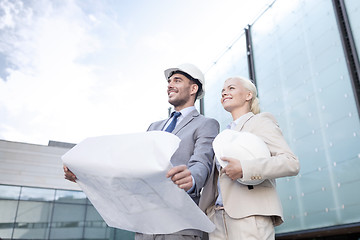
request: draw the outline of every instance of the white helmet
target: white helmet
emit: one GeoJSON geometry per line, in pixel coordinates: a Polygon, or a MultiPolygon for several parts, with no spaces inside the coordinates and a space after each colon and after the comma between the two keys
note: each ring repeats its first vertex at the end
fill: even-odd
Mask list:
{"type": "Polygon", "coordinates": [[[198,94],[197,99],[201,99],[204,95],[205,93],[204,89],[205,81],[203,73],[194,65],[189,63],[184,63],[175,68],[170,68],[165,70],[164,73],[167,81],[172,74],[172,72],[177,71],[181,71],[188,74],[193,78],[197,80],[198,80],[201,85],[201,88],[198,94]]]}

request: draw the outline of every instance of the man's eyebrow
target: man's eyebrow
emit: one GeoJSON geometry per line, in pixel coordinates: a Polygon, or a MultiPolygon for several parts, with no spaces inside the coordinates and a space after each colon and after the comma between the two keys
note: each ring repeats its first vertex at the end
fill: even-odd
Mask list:
{"type": "MultiPolygon", "coordinates": [[[[184,79],[180,76],[174,76],[173,79],[179,79],[183,80],[184,79]]],[[[169,79],[170,81],[171,76],[169,79]]]]}

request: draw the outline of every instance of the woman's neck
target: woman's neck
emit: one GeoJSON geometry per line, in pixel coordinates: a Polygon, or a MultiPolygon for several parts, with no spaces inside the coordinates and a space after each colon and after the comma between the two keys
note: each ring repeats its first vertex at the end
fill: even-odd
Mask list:
{"type": "Polygon", "coordinates": [[[246,108],[247,109],[237,109],[232,111],[231,113],[233,120],[234,121],[244,115],[248,113],[249,111],[250,113],[250,109],[246,108]]]}

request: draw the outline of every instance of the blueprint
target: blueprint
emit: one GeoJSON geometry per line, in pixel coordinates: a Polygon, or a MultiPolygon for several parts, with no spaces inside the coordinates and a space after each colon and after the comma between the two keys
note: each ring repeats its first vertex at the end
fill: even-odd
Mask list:
{"type": "Polygon", "coordinates": [[[166,173],[171,167],[170,158],[179,146],[180,140],[177,136],[163,131],[148,131],[150,132],[119,135],[105,136],[88,138],[81,142],[62,156],[63,163],[78,177],[77,183],[83,191],[104,220],[109,226],[135,232],[151,234],[167,234],[186,229],[197,229],[207,232],[212,232],[215,227],[203,212],[197,206],[184,190],[180,189],[170,179],[166,178],[166,173]]]}

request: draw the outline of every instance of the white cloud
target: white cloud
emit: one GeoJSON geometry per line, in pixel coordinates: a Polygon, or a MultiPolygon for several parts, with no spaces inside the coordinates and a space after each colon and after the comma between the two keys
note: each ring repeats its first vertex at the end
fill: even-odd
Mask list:
{"type": "Polygon", "coordinates": [[[78,142],[89,136],[145,131],[149,123],[166,117],[168,106],[166,92],[166,83],[163,73],[164,68],[190,61],[204,70],[244,26],[238,18],[247,11],[236,10],[240,5],[236,1],[222,2],[213,1],[187,2],[194,5],[186,8],[183,2],[156,1],[141,8],[137,5],[145,5],[146,1],[108,3],[104,2],[92,1],[86,3],[73,1],[40,1],[0,0],[0,7],[3,13],[0,17],[0,51],[14,67],[9,67],[6,81],[0,81],[0,139],[45,144],[50,140],[78,142]]]}

